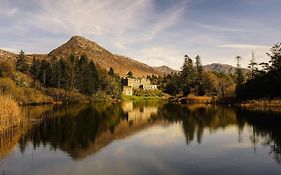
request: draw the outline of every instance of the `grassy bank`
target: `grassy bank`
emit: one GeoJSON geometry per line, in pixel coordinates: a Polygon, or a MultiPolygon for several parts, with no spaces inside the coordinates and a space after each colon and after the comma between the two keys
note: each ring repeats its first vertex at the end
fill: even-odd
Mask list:
{"type": "Polygon", "coordinates": [[[214,98],[210,96],[196,96],[193,94],[189,94],[188,96],[184,97],[177,97],[171,98],[172,101],[177,103],[186,104],[206,104],[215,103],[214,98]]]}
{"type": "Polygon", "coordinates": [[[13,127],[18,126],[19,126],[22,121],[22,118],[21,111],[17,103],[10,97],[4,96],[0,96],[0,133],[3,132],[4,132],[13,127]]]}
{"type": "Polygon", "coordinates": [[[163,97],[151,96],[143,96],[129,95],[131,96],[126,95],[122,95],[121,98],[123,101],[134,101],[149,100],[158,100],[167,99],[163,97]]]}
{"type": "Polygon", "coordinates": [[[268,100],[262,99],[258,100],[250,100],[244,101],[240,104],[239,105],[239,106],[244,107],[281,107],[281,99],[276,99],[272,100],[266,99],[268,100]]]}

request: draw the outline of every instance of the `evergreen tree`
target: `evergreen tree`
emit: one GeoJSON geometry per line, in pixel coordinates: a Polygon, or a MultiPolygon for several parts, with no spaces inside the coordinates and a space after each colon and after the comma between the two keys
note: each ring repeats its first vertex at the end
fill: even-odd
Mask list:
{"type": "Polygon", "coordinates": [[[99,78],[97,70],[95,65],[93,61],[89,62],[88,58],[87,57],[83,55],[82,57],[81,55],[79,62],[78,61],[79,71],[79,89],[83,94],[88,95],[93,95],[94,91],[95,93],[98,88],[99,84],[99,78]]]}
{"type": "Polygon", "coordinates": [[[182,89],[183,93],[184,96],[188,95],[194,86],[196,75],[196,70],[194,68],[193,62],[191,58],[189,58],[186,54],[185,56],[185,60],[180,73],[180,77],[181,81],[183,81],[181,89],[182,89]]]}
{"type": "Polygon", "coordinates": [[[197,55],[195,59],[196,76],[195,91],[196,95],[197,95],[201,96],[205,94],[205,90],[203,86],[203,67],[201,63],[201,59],[199,55],[197,55]]]}
{"type": "Polygon", "coordinates": [[[269,61],[271,64],[270,69],[271,71],[278,70],[280,71],[281,69],[281,43],[274,45],[271,50],[272,53],[271,54],[267,53],[268,55],[269,57],[270,55],[271,60],[269,61]]]}
{"type": "Polygon", "coordinates": [[[163,86],[164,92],[174,96],[178,94],[183,85],[181,84],[183,83],[180,79],[179,75],[177,74],[168,74],[168,75],[164,77],[164,84],[163,86]]]}
{"type": "Polygon", "coordinates": [[[236,75],[236,81],[237,87],[238,87],[242,86],[245,80],[245,78],[242,71],[241,67],[240,62],[242,58],[241,56],[237,56],[236,58],[237,62],[236,75]]]}
{"type": "Polygon", "coordinates": [[[16,62],[16,70],[21,72],[23,73],[27,73],[29,70],[29,65],[28,65],[26,57],[23,50],[21,50],[21,51],[18,58],[16,62]]]}
{"type": "Polygon", "coordinates": [[[109,71],[108,70],[108,75],[113,76],[115,75],[115,73],[112,67],[111,67],[109,71]]]}
{"type": "Polygon", "coordinates": [[[133,78],[134,77],[132,72],[130,70],[127,74],[128,79],[129,78],[133,78]]]}
{"type": "Polygon", "coordinates": [[[41,70],[40,71],[41,67],[41,61],[35,58],[34,58],[32,62],[32,63],[30,71],[31,74],[34,79],[39,79],[40,72],[41,70]]]}
{"type": "Polygon", "coordinates": [[[41,83],[45,86],[49,85],[46,83],[48,83],[47,80],[47,72],[49,67],[49,63],[45,60],[44,60],[42,61],[41,62],[40,68],[39,71],[40,69],[39,74],[39,79],[41,83]]]}
{"type": "Polygon", "coordinates": [[[199,55],[197,55],[195,59],[196,72],[199,79],[200,78],[201,79],[202,78],[203,68],[201,61],[201,59],[199,55]]]}
{"type": "Polygon", "coordinates": [[[258,70],[256,66],[259,64],[255,61],[254,53],[252,50],[252,57],[248,66],[248,67],[251,71],[251,79],[253,79],[255,75],[258,70]]]}

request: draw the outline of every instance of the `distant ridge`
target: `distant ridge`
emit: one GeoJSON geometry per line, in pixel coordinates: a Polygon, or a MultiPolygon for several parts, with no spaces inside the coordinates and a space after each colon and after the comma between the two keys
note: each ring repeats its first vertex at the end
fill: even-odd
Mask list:
{"type": "Polygon", "coordinates": [[[163,65],[164,66],[154,67],[152,67],[160,72],[162,72],[162,73],[167,75],[168,74],[180,72],[177,70],[175,70],[167,66],[163,65]]]}
{"type": "MultiPolygon", "coordinates": [[[[226,64],[216,63],[212,63],[214,64],[205,65],[204,68],[205,71],[213,71],[217,72],[221,73],[219,72],[230,73],[235,73],[236,69],[236,67],[226,64]]],[[[248,73],[249,71],[248,69],[242,68],[242,70],[244,73],[248,73]]]]}

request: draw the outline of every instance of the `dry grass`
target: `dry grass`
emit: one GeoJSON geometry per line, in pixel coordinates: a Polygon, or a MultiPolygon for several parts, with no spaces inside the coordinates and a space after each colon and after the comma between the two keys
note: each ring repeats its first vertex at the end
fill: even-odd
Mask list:
{"type": "Polygon", "coordinates": [[[241,104],[242,107],[281,107],[281,99],[275,99],[273,100],[250,100],[246,101],[241,104]]]}
{"type": "Polygon", "coordinates": [[[257,111],[261,111],[276,112],[281,113],[281,99],[276,99],[272,100],[251,100],[245,101],[240,104],[237,105],[239,106],[250,110],[257,111]]]}
{"type": "Polygon", "coordinates": [[[15,146],[19,142],[20,138],[22,135],[23,131],[19,129],[16,129],[12,131],[14,132],[6,132],[0,135],[0,160],[7,156],[12,151],[15,146]]]}
{"type": "Polygon", "coordinates": [[[212,97],[208,96],[195,96],[194,94],[190,94],[186,97],[184,97],[180,99],[181,103],[188,104],[196,104],[200,103],[198,104],[203,103],[203,104],[206,103],[211,103],[213,99],[212,97]]]}
{"type": "Polygon", "coordinates": [[[11,97],[4,96],[0,96],[0,133],[6,131],[10,128],[17,126],[21,123],[22,119],[20,107],[18,105],[11,97]]]}

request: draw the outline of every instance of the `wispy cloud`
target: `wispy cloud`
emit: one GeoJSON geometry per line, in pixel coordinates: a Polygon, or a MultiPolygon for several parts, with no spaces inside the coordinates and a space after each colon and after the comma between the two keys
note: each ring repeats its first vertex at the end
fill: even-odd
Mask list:
{"type": "Polygon", "coordinates": [[[222,44],[224,45],[219,45],[216,47],[224,48],[239,49],[268,49],[272,46],[265,45],[261,45],[249,44],[222,44]]]}
{"type": "Polygon", "coordinates": [[[246,32],[246,30],[239,28],[230,27],[220,26],[205,24],[195,23],[195,25],[199,27],[210,31],[223,32],[246,32]]]}
{"type": "Polygon", "coordinates": [[[170,27],[171,27],[178,23],[181,18],[182,20],[184,12],[187,8],[187,1],[183,1],[182,3],[179,3],[173,6],[164,12],[163,11],[162,15],[155,17],[157,18],[152,20],[154,21],[152,26],[150,30],[149,28],[148,34],[145,37],[144,39],[146,40],[150,40],[154,38],[156,35],[170,27]]]}

